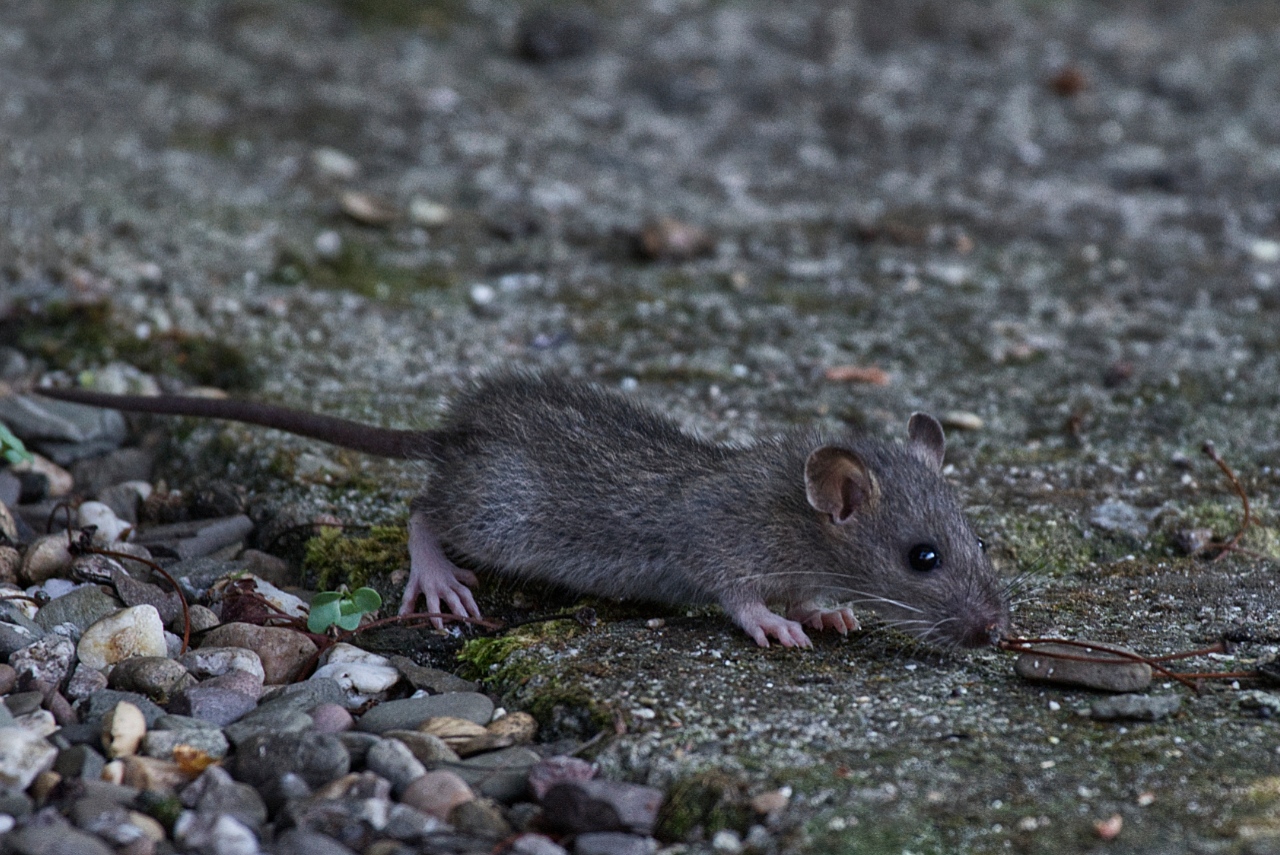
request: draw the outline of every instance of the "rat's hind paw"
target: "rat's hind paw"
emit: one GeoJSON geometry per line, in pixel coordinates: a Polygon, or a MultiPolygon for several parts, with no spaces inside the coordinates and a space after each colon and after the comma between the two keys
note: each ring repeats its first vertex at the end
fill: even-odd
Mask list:
{"type": "Polygon", "coordinates": [[[799,623],[781,616],[771,610],[762,602],[740,604],[725,604],[725,608],[734,619],[760,647],[769,647],[769,637],[774,637],[783,647],[811,647],[812,643],[799,623]]]}
{"type": "Polygon", "coordinates": [[[796,605],[788,610],[787,617],[818,630],[833,629],[845,636],[848,632],[860,629],[860,624],[850,608],[843,608],[832,610],[825,610],[811,602],[805,602],[796,605]]]}
{"type": "MultiPolygon", "coordinates": [[[[481,619],[481,613],[468,586],[477,580],[474,574],[455,565],[445,556],[438,540],[430,530],[424,517],[415,513],[409,520],[409,547],[411,563],[410,577],[406,585],[399,613],[403,615],[413,613],[419,596],[425,597],[427,613],[442,613],[442,603],[450,613],[463,617],[481,619]]],[[[436,629],[443,629],[443,620],[434,617],[430,622],[436,629]]]]}

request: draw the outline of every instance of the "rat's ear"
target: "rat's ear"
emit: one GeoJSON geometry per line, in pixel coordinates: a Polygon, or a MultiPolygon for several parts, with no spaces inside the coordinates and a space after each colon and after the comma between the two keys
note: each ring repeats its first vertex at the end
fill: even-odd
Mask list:
{"type": "Polygon", "coordinates": [[[813,508],[829,515],[834,523],[843,524],[852,520],[856,514],[868,512],[879,499],[879,486],[873,474],[862,459],[850,450],[834,446],[824,446],[813,451],[807,459],[805,467],[805,484],[808,501],[813,508]]]}
{"type": "Polygon", "coordinates": [[[941,472],[945,453],[945,439],[942,426],[933,416],[918,411],[911,416],[908,426],[908,438],[907,448],[919,459],[936,472],[941,472]]]}

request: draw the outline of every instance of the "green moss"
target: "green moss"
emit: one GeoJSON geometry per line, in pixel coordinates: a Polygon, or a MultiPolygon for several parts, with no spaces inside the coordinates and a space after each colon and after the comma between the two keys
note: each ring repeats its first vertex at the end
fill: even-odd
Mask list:
{"type": "Polygon", "coordinates": [[[408,563],[407,529],[405,525],[371,527],[366,536],[353,537],[336,528],[326,528],[308,542],[305,549],[304,570],[315,574],[318,588],[326,591],[344,583],[353,588],[366,585],[372,577],[383,575],[404,567],[408,563]]]}
{"type": "Polygon", "coordinates": [[[453,284],[453,278],[446,268],[437,266],[421,267],[398,266],[382,262],[379,257],[380,249],[353,231],[344,235],[343,248],[335,258],[312,262],[303,252],[287,247],[280,251],[271,274],[272,281],[287,285],[297,284],[304,281],[316,287],[354,292],[375,299],[402,299],[413,293],[425,290],[445,288],[453,284]]]}
{"type": "MultiPolygon", "coordinates": [[[[1208,500],[1181,510],[1176,519],[1162,528],[1160,542],[1173,552],[1177,532],[1192,529],[1207,529],[1212,531],[1217,542],[1228,540],[1238,531],[1243,520],[1243,510],[1238,500],[1208,500]]],[[[1264,504],[1254,501],[1251,504],[1251,524],[1240,541],[1240,546],[1247,550],[1274,557],[1280,556],[1280,530],[1275,525],[1275,514],[1264,504]]]]}
{"type": "Polygon", "coordinates": [[[717,831],[728,829],[744,833],[754,816],[748,803],[746,783],[723,771],[713,770],[692,775],[677,782],[671,787],[658,818],[657,834],[662,839],[670,841],[690,841],[709,838],[717,831]]]}
{"type": "Polygon", "coordinates": [[[0,325],[0,340],[11,341],[20,350],[43,359],[53,367],[76,373],[110,361],[126,361],[149,373],[180,377],[190,382],[236,390],[252,389],[258,382],[258,374],[251,368],[249,356],[241,344],[231,345],[209,338],[176,331],[140,338],[116,318],[111,305],[105,302],[94,304],[52,304],[39,311],[17,311],[0,325]]]}
{"type": "Polygon", "coordinates": [[[1066,517],[1039,517],[1023,513],[1002,518],[997,525],[1002,537],[1000,546],[1019,568],[1036,575],[1065,576],[1073,574],[1093,558],[1093,548],[1076,524],[1066,517]]]}

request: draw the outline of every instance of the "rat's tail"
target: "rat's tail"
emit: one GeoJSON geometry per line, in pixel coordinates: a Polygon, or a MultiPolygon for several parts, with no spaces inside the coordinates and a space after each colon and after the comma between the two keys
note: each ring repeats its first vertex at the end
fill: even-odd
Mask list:
{"type": "Polygon", "coordinates": [[[241,400],[162,395],[158,396],[116,395],[79,389],[35,388],[31,392],[49,398],[93,406],[127,411],[221,419],[259,425],[318,440],[361,452],[388,458],[433,458],[438,452],[441,442],[432,432],[381,428],[345,419],[315,414],[274,405],[241,400]]]}

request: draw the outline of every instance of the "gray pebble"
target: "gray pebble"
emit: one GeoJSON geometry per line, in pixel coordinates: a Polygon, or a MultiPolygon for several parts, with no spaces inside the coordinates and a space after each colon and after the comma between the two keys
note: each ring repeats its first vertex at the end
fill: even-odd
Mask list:
{"type": "Polygon", "coordinates": [[[347,749],[351,760],[351,766],[358,768],[364,765],[368,751],[381,741],[381,737],[374,734],[363,733],[358,731],[346,731],[336,735],[347,749]]]}
{"type": "Polygon", "coordinates": [[[72,640],[60,634],[46,634],[24,647],[13,652],[9,657],[8,664],[13,667],[19,676],[20,684],[23,679],[54,685],[61,684],[69,672],[76,655],[76,647],[72,640]]]}
{"type": "Polygon", "coordinates": [[[200,814],[213,816],[222,815],[233,816],[247,827],[258,831],[267,821],[267,808],[261,797],[250,785],[233,780],[226,770],[218,766],[212,766],[181,792],[182,803],[194,809],[200,814]]]}
{"type": "Polygon", "coordinates": [[[412,781],[426,773],[426,769],[405,744],[395,739],[384,739],[369,748],[365,757],[366,768],[391,782],[394,793],[398,796],[412,781]]]}
{"type": "Polygon", "coordinates": [[[392,656],[387,660],[415,689],[427,691],[433,694],[440,694],[460,692],[475,692],[478,688],[478,684],[461,678],[442,670],[422,666],[403,656],[392,656]]]}
{"type": "Polygon", "coordinates": [[[27,715],[40,709],[43,702],[43,694],[38,691],[13,692],[3,699],[3,705],[10,714],[15,717],[27,715]]]}
{"type": "Polygon", "coordinates": [[[403,743],[424,766],[431,769],[441,764],[458,762],[461,758],[444,741],[435,735],[417,731],[395,729],[383,732],[384,737],[396,739],[403,743]]]}
{"type": "Polygon", "coordinates": [[[180,746],[187,746],[202,752],[212,758],[219,759],[225,757],[229,749],[229,742],[220,729],[187,728],[180,730],[151,730],[144,736],[140,752],[146,756],[172,761],[174,749],[180,746]]]}
{"type": "Polygon", "coordinates": [[[567,851],[549,837],[535,833],[525,833],[512,841],[507,851],[511,855],[567,855],[567,851]]]}
{"type": "Polygon", "coordinates": [[[252,785],[273,782],[285,773],[295,773],[311,787],[319,786],[347,773],[350,767],[350,759],[345,747],[338,738],[330,735],[306,733],[265,733],[250,738],[238,744],[235,759],[235,774],[238,779],[252,785]]]}
{"type": "Polygon", "coordinates": [[[100,494],[110,487],[132,481],[150,482],[155,456],[153,451],[140,447],[116,448],[107,454],[76,460],[70,468],[78,491],[86,495],[95,495],[98,501],[105,501],[100,494]]]}
{"type": "Polygon", "coordinates": [[[175,731],[194,730],[220,730],[219,726],[207,721],[183,715],[170,713],[162,716],[153,723],[151,727],[152,731],[169,730],[175,731]]]}
{"type": "MultiPolygon", "coordinates": [[[[212,558],[203,557],[177,561],[165,568],[168,573],[184,584],[184,588],[188,593],[205,591],[216,581],[223,576],[243,569],[241,563],[212,558]]],[[[170,526],[152,527],[149,531],[154,532],[158,529],[168,529],[170,526]]],[[[176,524],[182,526],[186,529],[186,524],[176,524]]]]}
{"type": "Polygon", "coordinates": [[[32,821],[6,834],[4,838],[5,851],[17,855],[104,855],[113,855],[113,849],[97,837],[75,828],[54,813],[52,817],[42,810],[32,821]]]}
{"type": "Polygon", "coordinates": [[[67,697],[74,701],[80,701],[107,687],[107,676],[96,669],[80,664],[75,669],[67,684],[66,693],[67,697]]]}
{"type": "Polygon", "coordinates": [[[278,836],[270,851],[278,855],[356,855],[356,853],[329,836],[320,833],[293,828],[278,836]]]}
{"type": "Polygon", "coordinates": [[[42,629],[49,631],[59,625],[66,623],[73,624],[81,632],[102,618],[114,613],[120,609],[120,602],[95,584],[79,587],[64,595],[48,602],[36,613],[34,620],[42,629]]]}
{"type": "Polygon", "coordinates": [[[89,745],[74,745],[60,751],[52,769],[65,779],[76,778],[90,779],[95,780],[99,778],[106,762],[105,758],[99,752],[89,745]]]}
{"type": "Polygon", "coordinates": [[[557,784],[548,790],[542,801],[548,823],[557,828],[574,833],[585,833],[597,831],[621,831],[646,835],[653,830],[663,799],[663,792],[655,788],[614,781],[594,779],[585,781],[573,781],[557,784]]]}
{"type": "Polygon", "coordinates": [[[308,714],[292,709],[263,712],[261,705],[232,724],[227,725],[222,729],[229,741],[236,746],[258,738],[270,738],[273,734],[282,735],[295,735],[311,732],[314,726],[314,721],[308,714]]]}
{"type": "Polygon", "coordinates": [[[84,831],[95,835],[115,846],[124,846],[141,837],[141,829],[130,822],[127,809],[111,800],[100,796],[88,795],[75,800],[68,814],[74,825],[84,831]]]}
{"type": "Polygon", "coordinates": [[[12,395],[0,398],[0,421],[28,445],[60,465],[67,465],[78,459],[99,455],[119,447],[128,433],[122,414],[117,411],[25,395],[12,395]]]}
{"type": "Polygon", "coordinates": [[[596,832],[577,835],[574,841],[573,855],[653,855],[658,849],[658,842],[653,838],[616,832],[596,832]]]}
{"type": "Polygon", "coordinates": [[[1143,540],[1149,532],[1153,512],[1139,509],[1132,505],[1121,500],[1109,499],[1092,509],[1089,521],[1092,525],[1107,531],[1124,535],[1139,541],[1143,540]]]}
{"type": "Polygon", "coordinates": [[[162,657],[148,656],[139,656],[119,662],[108,675],[108,685],[113,689],[136,692],[147,696],[159,703],[167,703],[169,696],[196,682],[184,667],[176,661],[162,657]]]}
{"type": "Polygon", "coordinates": [[[1049,643],[1035,646],[1032,651],[1021,653],[1015,663],[1015,673],[1026,679],[1064,685],[1071,685],[1118,693],[1141,691],[1150,684],[1152,675],[1151,667],[1145,663],[1106,654],[1107,649],[1133,653],[1119,646],[1095,643],[1089,648],[1049,643]],[[1053,654],[1111,659],[1115,662],[1086,662],[1061,658],[1053,654]]]}
{"type": "Polygon", "coordinates": [[[455,806],[449,814],[449,823],[462,833],[494,840],[502,839],[511,835],[512,829],[498,805],[488,799],[471,799],[455,806]]]}
{"type": "Polygon", "coordinates": [[[456,773],[479,794],[506,803],[514,802],[524,797],[527,791],[527,780],[529,772],[541,758],[536,752],[524,747],[513,747],[468,758],[457,764],[451,764],[448,768],[456,773]]]}
{"type": "Polygon", "coordinates": [[[313,678],[299,683],[283,685],[263,694],[260,702],[262,706],[272,711],[291,709],[307,712],[323,703],[331,703],[342,704],[346,697],[339,683],[331,678],[313,678]]]}
{"type": "Polygon", "coordinates": [[[147,604],[154,606],[159,614],[162,622],[167,625],[180,620],[182,615],[181,599],[175,591],[141,581],[130,574],[121,567],[116,567],[111,574],[111,580],[119,596],[126,606],[133,606],[147,604]]]}
{"type": "Polygon", "coordinates": [[[100,724],[104,715],[115,707],[120,701],[126,701],[138,707],[143,714],[147,727],[151,727],[157,719],[164,715],[166,712],[148,698],[138,693],[104,689],[88,697],[87,701],[79,705],[79,711],[82,721],[91,724],[100,724]]]}
{"type": "Polygon", "coordinates": [[[487,724],[492,717],[494,706],[491,700],[483,694],[468,692],[453,693],[385,702],[373,708],[359,719],[356,726],[361,731],[379,733],[393,729],[414,729],[429,717],[447,716],[465,719],[481,725],[487,724]]]}
{"type": "Polygon", "coordinates": [[[1176,695],[1139,695],[1127,694],[1105,698],[1094,702],[1091,707],[1091,717],[1096,720],[1116,720],[1120,719],[1150,721],[1156,721],[1178,711],[1182,699],[1176,695]]]}

